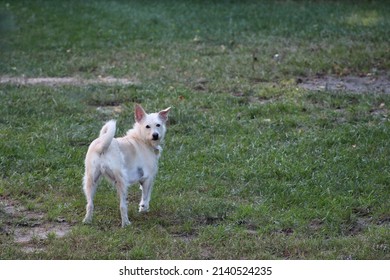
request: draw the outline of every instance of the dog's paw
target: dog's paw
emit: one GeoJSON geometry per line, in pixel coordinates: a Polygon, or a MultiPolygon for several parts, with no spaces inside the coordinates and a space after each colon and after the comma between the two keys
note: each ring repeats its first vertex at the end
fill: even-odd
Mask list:
{"type": "Polygon", "coordinates": [[[145,205],[144,206],[143,204],[139,206],[139,213],[144,213],[149,212],[149,206],[145,205]]]}
{"type": "Polygon", "coordinates": [[[124,228],[131,225],[131,222],[128,220],[124,221],[122,221],[122,228],[124,228]]]}
{"type": "Polygon", "coordinates": [[[84,223],[82,224],[91,224],[92,222],[92,218],[90,217],[85,217],[82,222],[84,223]]]}

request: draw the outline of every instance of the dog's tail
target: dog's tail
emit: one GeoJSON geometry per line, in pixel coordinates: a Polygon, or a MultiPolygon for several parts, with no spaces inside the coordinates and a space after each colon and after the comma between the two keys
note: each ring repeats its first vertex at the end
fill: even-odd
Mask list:
{"type": "Polygon", "coordinates": [[[111,120],[105,124],[102,128],[100,132],[99,138],[97,139],[97,143],[95,147],[96,151],[101,154],[105,152],[110,145],[115,135],[116,127],[116,122],[115,120],[111,120]]]}

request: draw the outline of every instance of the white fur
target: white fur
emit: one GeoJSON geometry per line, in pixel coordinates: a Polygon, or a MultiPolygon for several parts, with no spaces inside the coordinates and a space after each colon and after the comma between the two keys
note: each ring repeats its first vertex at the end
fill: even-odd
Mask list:
{"type": "Polygon", "coordinates": [[[170,107],[157,113],[147,114],[141,106],[137,104],[135,107],[135,123],[133,129],[129,130],[124,137],[114,138],[116,127],[116,122],[112,120],[106,123],[101,130],[99,137],[90,144],[85,161],[85,171],[83,187],[87,202],[85,217],[83,223],[90,223],[92,219],[94,205],[93,200],[100,177],[103,175],[116,186],[120,201],[120,210],[122,222],[122,228],[130,224],[127,211],[127,187],[138,182],[139,182],[142,190],[142,197],[139,206],[139,211],[144,212],[148,211],[154,179],[158,170],[158,160],[162,151],[160,144],[164,138],[166,130],[166,124],[170,107]]]}

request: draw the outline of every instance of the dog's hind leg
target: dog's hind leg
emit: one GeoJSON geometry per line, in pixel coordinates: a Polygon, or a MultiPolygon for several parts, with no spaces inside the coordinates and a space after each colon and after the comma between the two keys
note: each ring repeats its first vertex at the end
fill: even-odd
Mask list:
{"type": "Polygon", "coordinates": [[[83,187],[87,202],[86,209],[86,214],[83,223],[91,223],[92,219],[94,206],[93,201],[94,196],[97,188],[97,184],[101,174],[100,172],[96,172],[96,174],[91,174],[90,172],[86,172],[86,173],[84,177],[83,187]]]}
{"type": "Polygon", "coordinates": [[[142,197],[139,206],[139,212],[148,212],[149,210],[149,203],[151,198],[151,194],[153,186],[153,179],[148,179],[142,182],[141,183],[142,197]]]}
{"type": "Polygon", "coordinates": [[[123,180],[121,176],[115,176],[115,183],[117,190],[120,202],[120,210],[122,223],[122,227],[125,227],[131,224],[131,223],[128,218],[127,196],[127,187],[123,180]]]}

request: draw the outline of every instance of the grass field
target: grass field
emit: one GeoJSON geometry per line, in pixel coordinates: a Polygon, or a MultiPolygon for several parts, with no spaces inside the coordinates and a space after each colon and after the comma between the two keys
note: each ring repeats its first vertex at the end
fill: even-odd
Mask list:
{"type": "Polygon", "coordinates": [[[7,1],[0,0],[0,77],[74,77],[91,80],[107,77],[125,78],[137,82],[133,84],[86,83],[58,85],[0,83],[0,259],[390,259],[390,124],[389,117],[390,95],[377,92],[354,92],[302,89],[296,81],[320,77],[389,77],[390,61],[390,6],[379,1],[7,1]],[[172,106],[166,140],[149,212],[141,215],[136,210],[141,195],[137,186],[129,190],[129,215],[132,225],[124,229],[120,227],[119,205],[115,190],[107,183],[101,184],[95,199],[95,215],[92,225],[82,225],[86,202],[81,187],[84,157],[89,143],[96,137],[105,121],[114,118],[118,120],[118,135],[122,135],[133,125],[133,104],[139,102],[150,112],[172,106]],[[64,225],[68,229],[64,236],[55,231],[20,241],[16,236],[43,227],[50,228],[64,225]]]}

